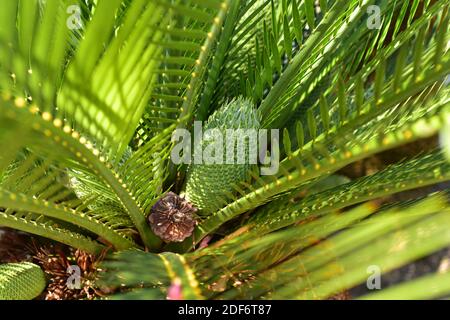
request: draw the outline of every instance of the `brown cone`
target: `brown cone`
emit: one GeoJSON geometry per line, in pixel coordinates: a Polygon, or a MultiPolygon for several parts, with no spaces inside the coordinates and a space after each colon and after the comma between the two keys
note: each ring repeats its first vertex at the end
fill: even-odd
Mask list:
{"type": "Polygon", "coordinates": [[[151,212],[148,218],[151,227],[154,233],[166,242],[181,242],[186,238],[192,235],[196,222],[194,214],[198,210],[183,198],[172,192],[169,192],[152,207],[151,212]]]}

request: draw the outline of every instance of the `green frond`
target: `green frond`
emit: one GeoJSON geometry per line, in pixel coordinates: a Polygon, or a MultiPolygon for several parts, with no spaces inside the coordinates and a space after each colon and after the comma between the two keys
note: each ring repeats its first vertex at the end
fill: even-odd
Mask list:
{"type": "MultiPolygon", "coordinates": [[[[376,266],[383,272],[387,272],[448,245],[449,237],[446,227],[449,217],[444,208],[443,196],[432,198],[400,209],[391,209],[360,222],[343,232],[321,241],[312,234],[310,238],[315,244],[286,260],[262,272],[254,281],[250,281],[237,288],[233,288],[221,294],[215,298],[228,299],[243,296],[255,298],[259,297],[274,299],[292,298],[301,299],[323,299],[341,291],[346,288],[350,288],[367,279],[367,267],[372,265],[376,266]],[[429,231],[423,233],[424,228],[429,231]],[[386,256],[386,252],[392,253],[386,256]]],[[[300,233],[302,228],[297,227],[300,233]]],[[[277,247],[277,252],[282,251],[277,247]]],[[[295,249],[289,252],[293,253],[295,249]]]]}
{"type": "Polygon", "coordinates": [[[102,283],[111,286],[124,286],[128,288],[126,293],[119,294],[112,296],[112,299],[133,299],[137,298],[144,299],[163,299],[170,294],[170,286],[178,286],[180,296],[175,299],[202,299],[202,294],[194,274],[183,256],[171,253],[151,254],[135,251],[124,251],[116,254],[108,261],[102,265],[110,271],[102,279],[102,283]],[[135,289],[136,286],[143,286],[139,289],[135,289]],[[152,269],[152,273],[147,271],[152,269]]]}
{"type": "Polygon", "coordinates": [[[450,180],[449,172],[450,167],[442,152],[438,151],[409,161],[394,165],[372,175],[361,178],[318,193],[312,194],[300,200],[295,200],[300,193],[297,189],[289,194],[274,201],[262,208],[250,219],[249,224],[254,226],[262,234],[272,231],[305,219],[312,218],[359,203],[372,200],[404,191],[431,185],[450,180]]]}
{"type": "Polygon", "coordinates": [[[108,224],[96,219],[96,217],[91,212],[83,213],[76,210],[80,208],[75,209],[69,208],[59,204],[50,203],[45,200],[34,199],[24,194],[18,194],[5,191],[0,188],[0,206],[10,208],[8,209],[23,212],[30,212],[39,214],[74,224],[78,226],[103,237],[107,241],[111,243],[118,250],[130,248],[135,246],[132,240],[128,239],[124,236],[117,232],[108,224]]]}
{"type": "Polygon", "coordinates": [[[408,282],[397,285],[391,288],[386,288],[379,292],[366,295],[360,298],[362,300],[416,300],[437,299],[448,295],[450,291],[450,283],[449,279],[450,275],[447,273],[435,273],[415,279],[408,282]],[[422,289],[427,288],[427,291],[422,289]]]}
{"type": "MultiPolygon", "coordinates": [[[[51,175],[48,167],[51,163],[50,159],[54,161],[59,160],[67,166],[73,168],[80,167],[99,176],[101,171],[109,177],[109,181],[113,181],[114,187],[109,185],[126,210],[135,210],[137,219],[141,221],[141,226],[149,230],[146,224],[144,215],[131,198],[129,192],[123,192],[124,186],[118,181],[121,177],[116,177],[100,158],[98,153],[91,145],[89,149],[85,140],[76,133],[66,133],[60,123],[47,121],[45,113],[40,117],[16,107],[5,106],[5,115],[0,118],[2,124],[7,122],[12,123],[17,122],[17,126],[25,127],[29,122],[33,123],[31,133],[22,135],[22,144],[36,149],[39,154],[47,158],[47,165],[40,167],[35,167],[34,173],[30,175],[31,178],[22,180],[23,185],[22,189],[27,189],[29,196],[25,198],[32,200],[31,196],[38,196],[42,197],[42,193],[49,192],[48,187],[52,185],[52,192],[49,196],[66,193],[67,187],[56,179],[65,170],[60,168],[51,175]],[[130,198],[128,207],[124,204],[123,198],[130,198]],[[19,125],[18,119],[22,119],[19,125]],[[31,140],[35,143],[30,144],[31,140]],[[49,149],[50,144],[53,148],[49,149]]],[[[115,219],[108,219],[108,215],[103,212],[101,216],[94,210],[86,211],[87,204],[82,202],[73,202],[69,198],[69,202],[66,208],[70,213],[63,213],[67,216],[64,220],[75,223],[75,219],[84,220],[88,224],[92,223],[88,219],[94,220],[97,225],[94,229],[101,227],[97,231],[103,230],[99,235],[111,241],[111,235],[117,239],[122,239],[117,244],[117,240],[110,242],[121,247],[129,247],[132,243],[111,229],[119,230],[127,225],[115,225],[115,219]],[[86,215],[86,219],[82,218],[77,215],[69,216],[72,211],[86,215]]],[[[61,202],[64,198],[49,199],[45,196],[44,200],[54,204],[64,206],[61,202]]],[[[25,161],[21,171],[35,164],[31,161],[25,161]]],[[[108,178],[102,177],[108,184],[108,178]]],[[[20,143],[16,138],[16,144],[20,143]]],[[[93,230],[91,225],[88,229],[93,230]]],[[[45,206],[41,209],[45,211],[45,206]]],[[[141,228],[136,226],[138,230],[141,228]]]]}
{"type": "Polygon", "coordinates": [[[165,0],[157,2],[167,9],[172,9],[175,14],[162,32],[164,35],[158,44],[161,48],[160,64],[155,73],[160,86],[156,87],[145,113],[140,122],[137,132],[138,143],[144,143],[152,138],[153,134],[167,128],[170,124],[175,123],[181,127],[190,125],[188,121],[193,118],[199,96],[204,85],[201,81],[206,78],[207,68],[212,58],[212,51],[221,33],[221,29],[231,6],[235,6],[234,1],[227,0],[221,1],[209,1],[210,5],[205,12],[198,9],[195,1],[189,1],[183,5],[171,4],[165,0]],[[185,30],[186,25],[191,29],[185,30]]]}
{"type": "MultiPolygon", "coordinates": [[[[365,14],[369,1],[359,5],[352,6],[352,2],[348,0],[349,9],[352,13],[352,19],[348,22],[335,19],[328,23],[327,16],[333,13],[333,8],[326,14],[322,23],[326,29],[321,33],[316,31],[305,43],[305,47],[287,68],[260,106],[260,110],[265,120],[264,127],[276,128],[285,125],[288,117],[292,117],[303,102],[326,75],[334,78],[343,73],[342,66],[350,65],[345,55],[351,55],[355,52],[361,52],[360,43],[364,42],[366,37],[371,37],[370,29],[362,27],[358,28],[356,26],[367,23],[365,14]],[[328,37],[334,36],[334,39],[323,39],[323,33],[328,37]],[[353,43],[358,46],[352,50],[353,43]],[[325,57],[334,57],[331,61],[325,57]]],[[[386,48],[379,49],[376,57],[365,63],[366,69],[375,66],[381,67],[386,60],[408,39],[413,38],[420,27],[424,23],[429,23],[431,17],[440,17],[445,10],[445,3],[441,2],[427,8],[422,17],[413,22],[407,33],[399,33],[396,39],[392,39],[386,48]]],[[[443,43],[438,36],[433,38],[426,48],[431,56],[442,58],[443,48],[436,48],[435,44],[443,43]]],[[[398,2],[383,1],[379,5],[382,11],[392,12],[399,6],[398,2]]],[[[340,3],[335,5],[335,10],[346,10],[340,3]]],[[[371,69],[370,73],[359,71],[366,75],[362,78],[367,78],[375,70],[371,69]]],[[[387,33],[386,27],[372,32],[387,33]]],[[[445,28],[436,33],[436,35],[444,33],[444,37],[447,32],[445,28]]],[[[403,78],[414,82],[415,78],[410,79],[407,72],[403,78]]],[[[328,95],[337,96],[332,91],[328,90],[328,95]]],[[[432,69],[433,63],[423,64],[432,69]]],[[[317,103],[318,101],[307,101],[311,104],[317,103]]],[[[353,75],[343,72],[348,77],[353,75]]],[[[428,61],[422,58],[422,62],[428,61]]],[[[379,71],[385,72],[384,68],[379,71]]],[[[424,40],[419,38],[418,42],[424,40]]],[[[420,51],[419,55],[425,53],[420,51]]],[[[309,104],[304,107],[309,108],[309,104]]],[[[388,92],[392,92],[391,88],[388,92]]]]}
{"type": "Polygon", "coordinates": [[[178,124],[172,124],[167,128],[156,134],[149,141],[130,156],[119,169],[119,173],[123,181],[128,187],[135,200],[144,213],[148,213],[151,207],[159,196],[163,194],[165,190],[164,184],[170,173],[168,168],[170,159],[170,155],[173,145],[171,138],[171,134],[178,124]]]}
{"type": "Polygon", "coordinates": [[[41,215],[35,215],[31,213],[23,212],[16,212],[8,211],[4,212],[0,211],[0,225],[37,235],[51,239],[93,254],[98,254],[106,248],[98,242],[89,237],[76,232],[70,231],[65,228],[61,228],[60,223],[49,219],[41,215]]]}

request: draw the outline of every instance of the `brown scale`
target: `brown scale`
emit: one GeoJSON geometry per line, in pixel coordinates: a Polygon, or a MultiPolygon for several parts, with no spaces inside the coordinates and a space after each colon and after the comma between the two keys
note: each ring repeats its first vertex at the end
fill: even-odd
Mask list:
{"type": "Polygon", "coordinates": [[[99,266],[107,251],[102,252],[99,256],[95,256],[82,251],[68,248],[66,253],[63,247],[58,246],[56,247],[39,248],[34,258],[36,263],[38,263],[47,275],[49,279],[49,283],[46,289],[40,298],[47,300],[74,300],[85,299],[90,300],[100,298],[111,293],[110,289],[105,287],[100,287],[95,284],[98,278],[98,274],[101,270],[99,266]],[[68,285],[68,280],[71,275],[68,271],[68,266],[78,266],[80,270],[80,288],[76,288],[70,289],[68,285]]]}

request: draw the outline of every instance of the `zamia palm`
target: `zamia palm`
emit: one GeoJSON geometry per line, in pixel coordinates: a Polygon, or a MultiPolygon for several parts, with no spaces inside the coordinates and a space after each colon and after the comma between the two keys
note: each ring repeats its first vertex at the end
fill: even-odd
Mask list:
{"type": "MultiPolygon", "coordinates": [[[[450,245],[450,205],[442,183],[450,179],[448,126],[450,122],[449,89],[445,80],[450,70],[448,0],[151,0],[3,0],[0,21],[0,225],[33,234],[94,254],[109,253],[99,282],[118,289],[113,297],[125,298],[244,299],[326,299],[366,281],[369,267],[376,266],[384,274],[450,245]],[[244,128],[279,130],[279,139],[269,140],[268,156],[279,160],[278,170],[270,175],[260,174],[264,164],[175,164],[172,152],[179,142],[171,137],[181,129],[193,133],[194,121],[203,121],[205,128],[229,129],[244,128]],[[374,173],[345,178],[342,170],[380,153],[440,136],[440,145],[423,149],[374,173]],[[432,185],[425,194],[394,202],[393,194],[432,185]]],[[[368,295],[363,298],[434,298],[450,292],[450,273],[432,274],[368,295]]]]}

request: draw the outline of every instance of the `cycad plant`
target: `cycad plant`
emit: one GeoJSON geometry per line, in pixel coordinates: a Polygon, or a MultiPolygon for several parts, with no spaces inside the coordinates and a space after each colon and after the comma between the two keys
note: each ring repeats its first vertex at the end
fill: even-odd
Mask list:
{"type": "MultiPolygon", "coordinates": [[[[450,112],[447,76],[450,70],[448,0],[434,0],[4,0],[0,14],[0,225],[44,237],[92,254],[108,253],[98,285],[109,287],[110,297],[148,299],[326,299],[364,282],[377,270],[382,275],[450,245],[450,207],[443,182],[450,180],[448,156],[450,112]],[[175,160],[175,155],[186,159],[213,146],[215,158],[224,159],[218,150],[237,151],[240,137],[249,156],[245,163],[202,163],[175,160]],[[258,163],[250,162],[251,143],[238,135],[236,142],[214,140],[214,136],[229,129],[255,129],[268,140],[266,153],[257,148],[258,163]],[[389,158],[402,146],[419,150],[403,154],[368,174],[345,177],[345,172],[381,154],[389,158]],[[197,123],[203,122],[204,138],[200,143],[185,139],[180,155],[173,152],[180,147],[179,131],[194,137],[197,123]],[[419,188],[423,190],[405,201],[392,195],[419,188]]],[[[450,273],[441,272],[370,294],[364,298],[434,298],[450,294],[450,273]]]]}

